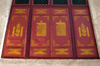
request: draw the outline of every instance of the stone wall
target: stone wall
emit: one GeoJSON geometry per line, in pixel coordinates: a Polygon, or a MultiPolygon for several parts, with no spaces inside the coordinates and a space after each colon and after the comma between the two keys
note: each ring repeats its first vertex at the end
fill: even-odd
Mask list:
{"type": "MultiPolygon", "coordinates": [[[[0,66],[100,66],[100,59],[76,59],[78,60],[74,59],[0,59],[0,66]]],[[[7,24],[10,10],[12,0],[0,0],[0,52],[2,52],[2,48],[5,34],[7,24]]],[[[100,58],[100,36],[99,38],[100,34],[100,28],[99,30],[100,26],[100,21],[99,23],[100,19],[100,0],[88,0],[89,2],[90,9],[92,18],[93,25],[96,39],[98,49],[99,55],[100,58]]]]}

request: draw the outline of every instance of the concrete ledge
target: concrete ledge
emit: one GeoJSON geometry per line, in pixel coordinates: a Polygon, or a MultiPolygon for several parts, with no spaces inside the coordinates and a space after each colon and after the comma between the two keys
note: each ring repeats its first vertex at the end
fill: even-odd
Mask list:
{"type": "Polygon", "coordinates": [[[100,56],[100,3],[99,5],[100,0],[88,0],[91,14],[93,27],[94,29],[95,36],[97,45],[98,52],[99,54],[99,58],[100,56]]]}
{"type": "Polygon", "coordinates": [[[74,60],[68,59],[70,60],[66,59],[68,60],[64,59],[66,60],[59,59],[61,60],[58,59],[54,60],[55,59],[49,59],[51,60],[47,59],[43,60],[44,59],[25,59],[27,60],[21,59],[4,59],[0,60],[0,66],[100,66],[100,62],[99,64],[100,60],[90,60],[92,59],[88,60],[80,60],[82,59],[78,60],[74,60]]]}
{"type": "MultiPolygon", "coordinates": [[[[0,66],[100,66],[100,60],[98,59],[76,59],[78,60],[74,59],[0,59],[0,66]]],[[[100,26],[100,21],[99,23],[100,19],[100,0],[88,0],[89,2],[90,10],[91,12],[93,25],[96,39],[98,49],[99,55],[100,58],[100,28],[99,30],[100,26]]],[[[6,1],[8,0],[1,0],[0,5],[0,47],[1,47],[0,49],[2,49],[4,38],[5,29],[7,25],[9,13],[10,9],[11,3],[12,0],[6,1]]],[[[3,51],[1,50],[0,50],[1,52],[3,51]]]]}

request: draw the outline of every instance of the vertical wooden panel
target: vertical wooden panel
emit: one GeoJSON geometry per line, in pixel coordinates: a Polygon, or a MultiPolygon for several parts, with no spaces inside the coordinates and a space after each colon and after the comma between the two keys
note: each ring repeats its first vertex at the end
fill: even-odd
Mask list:
{"type": "Polygon", "coordinates": [[[51,52],[49,51],[51,51],[50,48],[50,32],[49,19],[50,21],[49,16],[50,18],[49,13],[49,9],[47,8],[33,8],[32,24],[31,33],[31,38],[30,53],[30,57],[50,57],[51,52]]]}
{"type": "Polygon", "coordinates": [[[24,8],[18,7],[20,8],[13,7],[12,10],[11,14],[11,18],[10,18],[8,27],[6,35],[7,35],[5,39],[4,49],[3,52],[3,57],[25,57],[26,42],[27,37],[26,39],[27,35],[27,28],[28,20],[29,12],[29,8],[24,8]]]}
{"type": "Polygon", "coordinates": [[[86,8],[74,8],[72,9],[73,17],[74,28],[75,34],[76,47],[77,51],[77,57],[97,57],[97,53],[95,40],[94,36],[91,22],[89,14],[89,10],[86,8]]]}
{"type": "Polygon", "coordinates": [[[55,57],[64,57],[68,58],[69,57],[73,57],[72,46],[71,40],[70,25],[69,20],[68,9],[66,8],[52,8],[52,38],[51,36],[52,44],[52,56],[55,57]]]}

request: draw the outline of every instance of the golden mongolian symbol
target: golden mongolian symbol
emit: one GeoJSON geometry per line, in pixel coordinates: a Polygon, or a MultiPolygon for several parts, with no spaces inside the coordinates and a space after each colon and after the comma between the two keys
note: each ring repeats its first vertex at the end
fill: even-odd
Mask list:
{"type": "Polygon", "coordinates": [[[38,22],[37,24],[36,35],[39,36],[46,36],[46,23],[43,23],[42,19],[39,24],[38,22]]]}
{"type": "Polygon", "coordinates": [[[69,53],[65,51],[68,51],[68,49],[55,49],[55,51],[59,51],[54,54],[59,55],[68,55],[69,53]]]}
{"type": "Polygon", "coordinates": [[[13,27],[12,37],[13,36],[18,36],[22,37],[23,33],[23,25],[22,28],[19,22],[17,25],[13,27]]]}
{"type": "Polygon", "coordinates": [[[45,51],[48,49],[32,49],[37,52],[33,53],[34,54],[43,54],[43,55],[48,53],[44,52],[45,51]]]}
{"type": "Polygon", "coordinates": [[[47,9],[36,9],[36,14],[46,14],[47,12],[46,13],[47,9]]]}
{"type": "Polygon", "coordinates": [[[81,37],[83,36],[81,35],[90,37],[89,31],[88,27],[85,27],[85,26],[82,21],[81,27],[78,27],[79,31],[79,36],[81,37]]]}
{"type": "Polygon", "coordinates": [[[62,22],[61,20],[58,22],[56,22],[56,35],[59,36],[66,36],[66,26],[65,22],[62,22]]]}
{"type": "Polygon", "coordinates": [[[56,8],[55,13],[56,14],[65,14],[65,10],[59,10],[61,9],[57,10],[56,8]]]}
{"type": "Polygon", "coordinates": [[[21,49],[13,48],[15,49],[8,49],[11,51],[7,53],[10,54],[16,54],[20,55],[22,53],[18,51],[21,51],[21,49]]]}
{"type": "Polygon", "coordinates": [[[86,11],[85,13],[86,10],[75,10],[76,13],[74,14],[86,14],[86,11]]]}
{"type": "Polygon", "coordinates": [[[27,10],[25,9],[14,9],[17,11],[14,13],[27,13],[25,11],[27,10]]]}
{"type": "Polygon", "coordinates": [[[84,52],[81,53],[81,55],[93,55],[95,53],[91,52],[93,49],[79,49],[84,52]]]}

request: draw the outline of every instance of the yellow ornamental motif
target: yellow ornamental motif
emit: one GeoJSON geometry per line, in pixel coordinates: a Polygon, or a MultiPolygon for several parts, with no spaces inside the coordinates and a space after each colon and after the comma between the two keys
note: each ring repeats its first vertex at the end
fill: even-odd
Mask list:
{"type": "Polygon", "coordinates": [[[69,41],[68,42],[62,46],[70,46],[70,40],[67,40],[69,41]]]}
{"type": "Polygon", "coordinates": [[[13,15],[12,18],[13,21],[15,17],[18,17],[18,15],[13,15]]]}
{"type": "Polygon", "coordinates": [[[54,16],[52,17],[54,22],[55,18],[59,17],[58,16],[54,16]]]}
{"type": "Polygon", "coordinates": [[[78,46],[85,46],[85,45],[80,43],[78,39],[77,42],[78,46]]]}
{"type": "Polygon", "coordinates": [[[27,10],[25,9],[14,9],[17,11],[14,13],[27,13],[25,11],[27,10]]]}
{"type": "Polygon", "coordinates": [[[59,9],[58,11],[56,8],[55,13],[56,14],[65,14],[65,10],[62,9],[62,10],[59,9]]]}
{"type": "Polygon", "coordinates": [[[27,15],[22,15],[20,16],[25,18],[26,21],[27,19],[27,15]]]}
{"type": "Polygon", "coordinates": [[[41,17],[39,16],[34,16],[33,19],[36,20],[36,18],[41,17]]]}
{"type": "Polygon", "coordinates": [[[32,46],[38,46],[38,43],[37,45],[33,39],[32,41],[32,46]]]}
{"type": "Polygon", "coordinates": [[[49,22],[49,16],[44,16],[42,17],[46,17],[49,22]]]}
{"type": "Polygon", "coordinates": [[[66,19],[67,22],[68,20],[68,16],[60,16],[66,19]]]}
{"type": "Polygon", "coordinates": [[[43,23],[42,19],[39,24],[38,22],[37,24],[36,35],[39,36],[46,36],[46,23],[43,23]]]}
{"type": "Polygon", "coordinates": [[[7,53],[10,54],[14,54],[21,55],[21,52],[18,52],[22,50],[21,49],[13,48],[15,49],[8,49],[11,51],[7,53]]]}
{"type": "Polygon", "coordinates": [[[17,25],[13,27],[12,37],[13,36],[18,36],[22,37],[23,33],[23,26],[19,25],[21,24],[19,22],[17,25]]]}
{"type": "Polygon", "coordinates": [[[86,18],[89,22],[89,16],[83,16],[83,18],[86,18]]]}
{"type": "Polygon", "coordinates": [[[95,53],[91,52],[93,49],[79,49],[84,52],[81,53],[81,55],[93,55],[95,53]]]}
{"type": "Polygon", "coordinates": [[[19,44],[16,46],[24,46],[25,42],[25,40],[24,40],[19,44]]]}
{"type": "Polygon", "coordinates": [[[46,13],[47,9],[36,9],[36,14],[46,14],[47,12],[46,13]]]}
{"type": "Polygon", "coordinates": [[[34,54],[40,54],[44,55],[48,53],[44,52],[45,51],[48,49],[32,49],[37,52],[33,53],[34,54]]]}
{"type": "Polygon", "coordinates": [[[56,22],[56,35],[59,36],[66,36],[66,26],[65,22],[62,22],[61,20],[58,22],[56,22]]]}
{"type": "Polygon", "coordinates": [[[74,20],[76,21],[80,16],[74,16],[74,20]]]}
{"type": "Polygon", "coordinates": [[[7,45],[10,46],[14,46],[14,44],[10,43],[10,40],[8,38],[7,45]]]}
{"type": "Polygon", "coordinates": [[[54,54],[59,55],[68,55],[70,53],[66,52],[69,50],[67,49],[55,49],[55,51],[58,51],[54,54]]]}
{"type": "Polygon", "coordinates": [[[49,40],[46,40],[48,41],[47,42],[41,46],[49,46],[49,40]]]}
{"type": "Polygon", "coordinates": [[[56,40],[53,40],[53,46],[60,46],[60,44],[58,44],[54,41],[56,40]]]}
{"type": "Polygon", "coordinates": [[[91,43],[86,46],[94,46],[94,42],[95,41],[91,40],[91,43]]]}
{"type": "Polygon", "coordinates": [[[85,38],[85,36],[90,37],[89,31],[88,27],[85,27],[85,26],[82,21],[81,27],[78,27],[79,31],[79,35],[80,37],[84,36],[85,38]]]}
{"type": "Polygon", "coordinates": [[[86,10],[75,10],[76,13],[74,14],[86,14],[86,11],[85,13],[86,10]]]}

